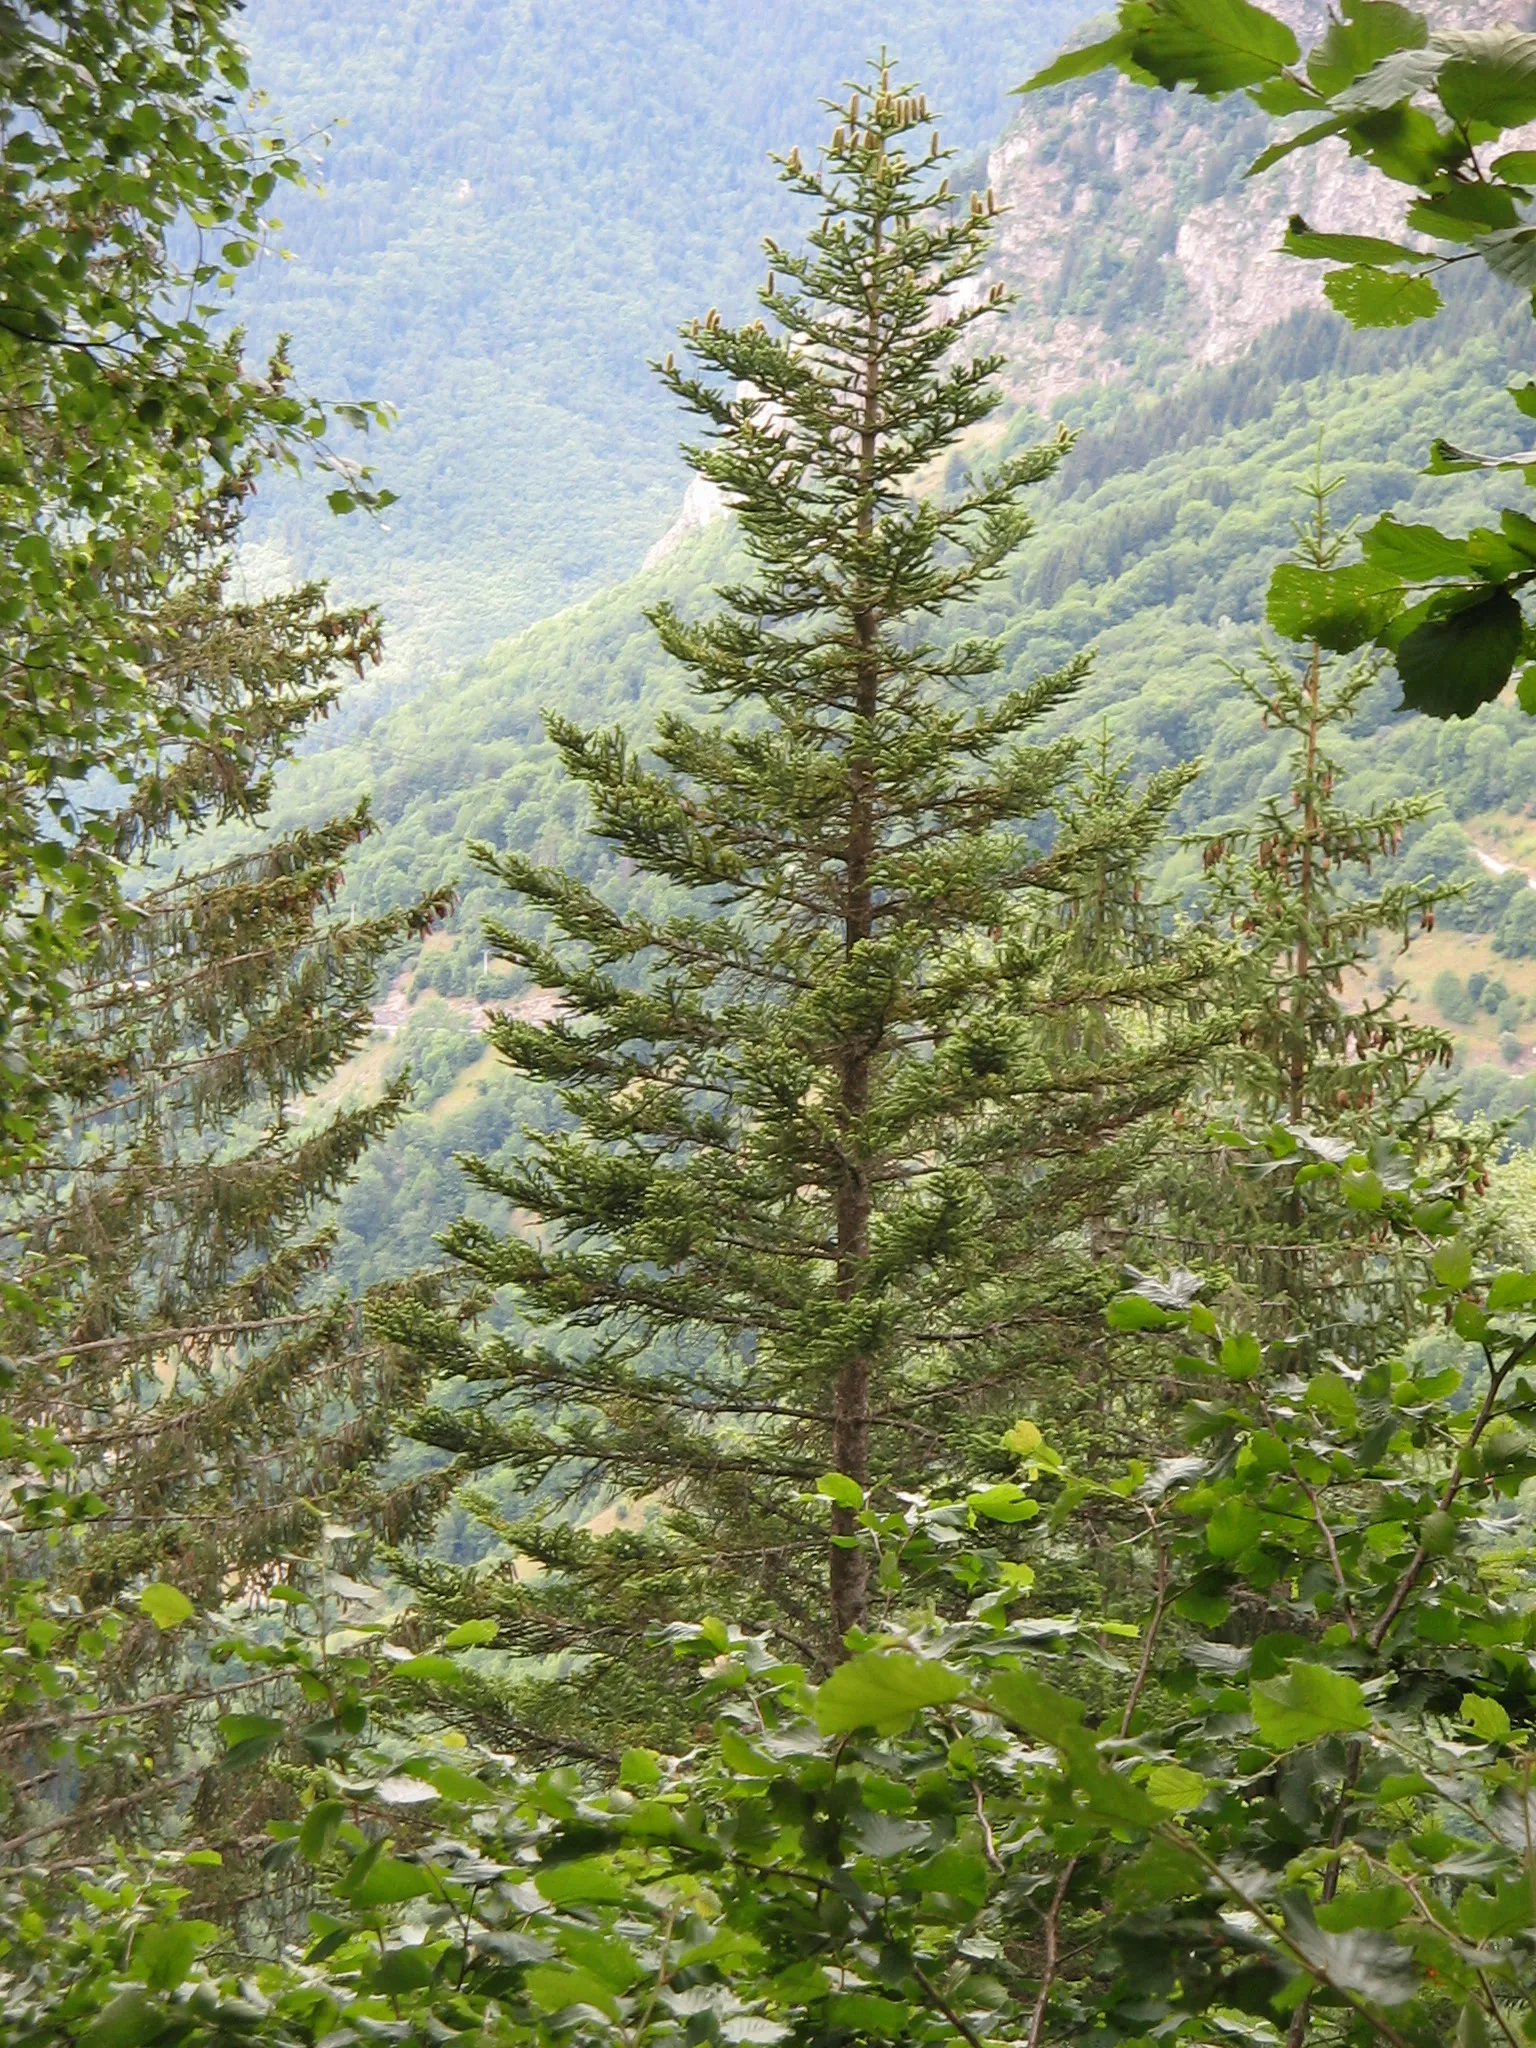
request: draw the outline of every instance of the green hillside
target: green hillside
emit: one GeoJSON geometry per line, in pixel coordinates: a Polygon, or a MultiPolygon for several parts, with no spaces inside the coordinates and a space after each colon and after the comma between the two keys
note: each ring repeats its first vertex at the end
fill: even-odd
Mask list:
{"type": "MultiPolygon", "coordinates": [[[[467,885],[455,927],[396,979],[390,1029],[358,1085],[412,1055],[427,1109],[369,1162],[342,1215],[354,1271],[380,1270],[388,1215],[392,1255],[422,1256],[461,1200],[452,1151],[495,1152],[533,1107],[470,1037],[476,1004],[522,993],[485,957],[480,924],[498,905],[464,860],[467,839],[513,846],[590,875],[604,860],[540,730],[542,709],[645,731],[678,685],[642,616],[658,597],[699,605],[731,560],[731,527],[719,520],[651,571],[613,582],[678,507],[678,421],[650,386],[640,357],[712,298],[739,304],[758,272],[757,235],[785,211],[743,156],[737,184],[703,193],[735,108],[775,142],[801,133],[832,17],[801,9],[793,79],[760,65],[743,101],[717,95],[672,178],[630,196],[651,240],[627,242],[596,129],[527,99],[527,118],[586,172],[561,178],[562,207],[517,215],[522,270],[474,261],[470,239],[398,244],[361,295],[342,292],[329,346],[369,371],[441,333],[449,280],[465,300],[465,345],[441,348],[442,373],[398,443],[407,500],[382,531],[324,537],[350,577],[371,574],[410,634],[430,579],[453,626],[435,644],[464,646],[497,615],[486,591],[521,583],[523,613],[551,609],[563,588],[609,584],[420,689],[360,692],[279,788],[281,820],[313,819],[370,789],[382,830],[356,861],[351,887],[359,907],[386,908],[446,874],[467,885]],[[466,410],[447,394],[499,330],[484,305],[580,243],[591,263],[528,314],[517,375],[559,396],[542,441],[511,389],[466,410]],[[577,222],[603,203],[612,219],[603,249],[577,222]],[[429,478],[431,515],[411,503],[412,462],[429,478]],[[582,458],[572,471],[551,451],[572,434],[582,458]],[[393,276],[414,285],[365,310],[393,276]],[[373,355],[356,347],[355,321],[371,327],[373,355]]],[[[1280,749],[1236,692],[1229,665],[1253,657],[1270,568],[1289,546],[1296,488],[1318,453],[1347,476],[1341,510],[1474,514],[1498,488],[1423,478],[1424,450],[1439,431],[1468,446],[1506,446],[1512,417],[1503,389],[1517,364],[1525,310],[1502,286],[1468,279],[1433,327],[1362,336],[1325,308],[1265,308],[1233,360],[1212,362],[1208,317],[1181,251],[1222,212],[1271,247],[1274,197],[1243,181],[1251,124],[1232,112],[1091,82],[1030,103],[996,152],[977,151],[955,182],[998,178],[1007,205],[996,273],[1020,295],[1000,331],[1012,401],[984,458],[1065,420],[1080,436],[1059,480],[1038,502],[1038,531],[976,621],[1006,639],[1012,683],[1094,647],[1096,669],[1068,715],[1079,731],[1106,724],[1138,774],[1197,757],[1206,764],[1177,822],[1191,830],[1249,811],[1276,775],[1280,749]]],[[[1528,1103],[1525,1043],[1536,1037],[1535,919],[1529,916],[1516,811],[1536,782],[1536,739],[1518,715],[1497,705],[1467,726],[1395,718],[1396,688],[1380,685],[1351,755],[1360,798],[1434,789],[1447,808],[1406,856],[1469,891],[1450,917],[1465,938],[1458,970],[1441,939],[1408,970],[1427,1009],[1438,985],[1470,1047],[1469,1102],[1515,1111],[1528,1103]],[[1509,865],[1491,876],[1475,848],[1509,865]]],[[[424,14],[407,35],[358,44],[359,103],[399,118],[414,80],[435,105],[451,83],[433,55],[487,47],[489,14],[449,31],[424,14]]],[[[341,173],[362,163],[360,139],[342,143],[321,252],[290,289],[333,292],[349,239],[389,238],[405,172],[377,157],[371,201],[341,173]]],[[[435,174],[490,178],[479,71],[453,72],[466,116],[435,174]]],[[[1193,858],[1171,847],[1160,880],[1170,902],[1188,897],[1193,858]]],[[[625,137],[672,133],[638,86],[625,137]]],[[[732,62],[705,9],[697,78],[732,62]]],[[[325,21],[361,38],[358,21],[334,8],[325,21]]],[[[971,119],[994,104],[972,81],[971,119]]],[[[940,9],[923,13],[942,52],[940,9]]],[[[491,232],[471,208],[464,233],[491,232]]]]}
{"type": "Polygon", "coordinates": [[[739,308],[759,274],[758,235],[783,214],[766,153],[817,131],[817,102],[886,41],[922,80],[957,146],[971,152],[1002,126],[1008,89],[1056,42],[1078,13],[1068,0],[789,0],[768,10],[708,0],[598,0],[576,9],[538,0],[405,0],[383,12],[358,0],[252,0],[245,19],[255,68],[288,130],[305,135],[345,117],[324,160],[324,196],[284,204],[284,240],[294,260],[262,267],[245,294],[254,339],[290,328],[301,372],[323,391],[393,400],[401,421],[379,454],[399,501],[382,524],[338,527],[304,499],[281,493],[267,511],[263,573],[330,572],[350,595],[387,599],[396,673],[433,671],[633,570],[672,518],[684,483],[673,422],[645,369],[687,315],[715,301],[739,308]]]}

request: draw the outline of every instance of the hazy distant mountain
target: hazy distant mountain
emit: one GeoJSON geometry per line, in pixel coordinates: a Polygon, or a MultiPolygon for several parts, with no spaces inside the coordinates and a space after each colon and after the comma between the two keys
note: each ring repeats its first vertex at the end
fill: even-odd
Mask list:
{"type": "Polygon", "coordinates": [[[508,0],[249,0],[245,30],[276,117],[295,134],[344,118],[325,159],[325,195],[286,203],[284,239],[294,260],[266,265],[247,291],[245,311],[256,339],[291,328],[301,372],[323,392],[388,397],[400,407],[400,426],[379,451],[400,501],[381,526],[331,523],[315,497],[280,491],[265,511],[266,569],[334,572],[348,593],[386,601],[397,661],[420,673],[462,656],[633,569],[672,519],[683,487],[672,408],[644,368],[684,320],[714,304],[743,311],[762,268],[757,243],[766,228],[790,226],[766,153],[822,131],[818,102],[886,40],[946,114],[949,138],[970,152],[993,139],[1007,119],[1007,91],[1060,40],[1078,11],[1066,0],[508,0]]]}

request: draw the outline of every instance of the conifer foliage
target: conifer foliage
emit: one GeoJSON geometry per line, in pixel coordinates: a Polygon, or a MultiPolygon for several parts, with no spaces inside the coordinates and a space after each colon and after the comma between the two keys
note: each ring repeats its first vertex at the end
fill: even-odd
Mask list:
{"type": "MultiPolygon", "coordinates": [[[[1235,938],[1243,1023],[1223,1056],[1210,1107],[1236,1129],[1222,1131],[1214,1175],[1175,1172],[1173,1206],[1187,1230],[1186,1257],[1221,1257],[1246,1298],[1246,1312],[1308,1354],[1348,1354],[1361,1364],[1390,1353],[1416,1323],[1429,1248],[1410,1235],[1385,1257],[1384,1189],[1426,1174],[1459,1194],[1482,1173],[1486,1143],[1457,1126],[1434,1076],[1451,1062],[1453,1047],[1443,1033],[1408,1016],[1390,963],[1419,932],[1432,929],[1442,890],[1389,874],[1406,830],[1436,809],[1432,797],[1397,798],[1362,808],[1352,801],[1341,745],[1383,670],[1381,656],[1338,656],[1308,633],[1288,646],[1265,642],[1257,672],[1236,668],[1234,676],[1266,725],[1291,736],[1285,775],[1253,817],[1205,839],[1206,915],[1235,938]],[[1333,1199],[1301,1200],[1301,1189],[1319,1179],[1331,1183],[1333,1199]]],[[[1353,539],[1329,514],[1343,477],[1325,477],[1320,458],[1306,485],[1293,556],[1277,569],[1274,586],[1333,572],[1353,539]]]]}
{"type": "MultiPolygon", "coordinates": [[[[251,478],[222,483],[170,537],[165,555],[120,577],[113,596],[140,641],[147,698],[184,714],[180,747],[166,741],[111,820],[124,891],[75,980],[69,1028],[54,1022],[23,1048],[49,1093],[45,1143],[8,1179],[0,1212],[0,1348],[7,1388],[0,1472],[7,1512],[0,1581],[6,1619],[44,1599],[57,1656],[111,1628],[82,1730],[90,1745],[54,1768],[10,1774],[37,1791],[6,1814],[26,1839],[93,1819],[104,1796],[120,1833],[141,1832],[175,1787],[208,1688],[166,1667],[165,1617],[257,1587],[320,1544],[327,1522],[359,1510],[390,1443],[388,1410],[410,1361],[366,1339],[355,1302],[322,1287],[335,1232],[326,1210],[368,1144],[399,1119],[408,1091],[404,1080],[374,1101],[303,1114],[302,1107],[367,1038],[380,962],[445,908],[442,895],[385,916],[349,921],[331,910],[347,854],[370,829],[367,808],[200,867],[189,861],[199,828],[260,822],[274,764],[337,694],[339,674],[374,657],[380,634],[371,612],[335,610],[315,585],[244,603],[229,591],[235,548],[251,478]]],[[[40,1728],[62,1743],[75,1717],[38,1715],[50,1695],[24,1672],[0,1703],[0,1753],[13,1765],[31,1755],[40,1728]]]]}
{"type": "Polygon", "coordinates": [[[754,573],[704,619],[652,614],[663,649],[687,670],[705,715],[663,719],[648,757],[618,733],[550,727],[609,844],[674,889],[671,915],[620,915],[571,875],[481,849],[529,914],[493,940],[561,1004],[552,1022],[502,1016],[491,1036],[514,1067],[559,1091],[569,1122],[508,1171],[471,1164],[472,1179],[532,1220],[507,1234],[465,1218],[447,1243],[477,1280],[509,1289],[533,1333],[471,1345],[447,1325],[396,1317],[392,1330],[473,1381],[474,1400],[431,1408],[413,1427],[469,1473],[497,1467],[554,1511],[501,1530],[549,1571],[465,1581],[437,1568],[412,1568],[429,1608],[497,1613],[517,1647],[599,1654],[581,1681],[589,1711],[609,1678],[631,1700],[645,1624],[715,1601],[763,1616],[819,1663],[866,1617],[869,1559],[852,1534],[866,1488],[942,1468],[959,1434],[1010,1406],[1030,1373],[1061,1372],[1072,1332],[1092,1351],[1104,1289],[1082,1251],[1084,1218],[1106,1213],[1211,1034],[1170,1023],[1208,954],[1082,962],[1067,910],[1155,839],[1180,778],[1080,811],[1069,802],[1075,748],[1033,734],[1087,674],[1087,662],[999,691],[999,645],[938,623],[987,588],[1031,529],[1023,498],[1058,469],[1067,438],[1012,456],[942,499],[924,480],[999,404],[998,363],[972,337],[1005,296],[981,280],[997,213],[991,195],[955,202],[925,102],[880,66],[871,92],[851,91],[817,160],[783,159],[783,180],[817,215],[800,251],[769,241],[763,318],[732,328],[712,312],[683,331],[688,365],[664,364],[665,381],[708,430],[687,458],[732,504],[754,573]],[[648,1526],[601,1539],[570,1528],[566,1508],[607,1494],[653,1505],[648,1526]],[[1056,1027],[1085,1008],[1123,1014],[1127,1028],[1106,1050],[1056,1027]]]}

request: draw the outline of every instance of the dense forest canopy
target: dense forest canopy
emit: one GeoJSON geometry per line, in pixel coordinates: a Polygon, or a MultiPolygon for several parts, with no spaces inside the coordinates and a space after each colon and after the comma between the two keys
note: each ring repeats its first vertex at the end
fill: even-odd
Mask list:
{"type": "Polygon", "coordinates": [[[1152,2047],[1414,2048],[1536,2042],[1531,1777],[1536,1761],[1536,624],[1535,460],[1536,36],[1475,0],[1429,13],[1378,0],[1295,21],[1243,0],[1129,0],[1096,25],[1051,6],[754,7],[290,9],[284,0],[0,1],[0,642],[0,2040],[28,2048],[1152,2047]],[[329,190],[304,182],[333,115],[329,190]],[[402,415],[368,465],[355,436],[402,415]]]}

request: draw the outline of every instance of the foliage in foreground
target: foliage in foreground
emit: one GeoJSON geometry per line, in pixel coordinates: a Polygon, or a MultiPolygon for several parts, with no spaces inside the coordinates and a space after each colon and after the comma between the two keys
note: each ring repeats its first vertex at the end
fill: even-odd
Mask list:
{"type": "Polygon", "coordinates": [[[6,1926],[8,2037],[127,2048],[235,2042],[909,2042],[1324,2038],[1403,2043],[1529,2037],[1535,1624],[1514,1503],[1536,1464],[1536,1272],[1475,1272],[1450,1201],[1423,1186],[1393,1199],[1394,1222],[1438,1243],[1425,1312],[1463,1335],[1471,1363],[1294,1373],[1287,1348],[1221,1325],[1183,1271],[1118,1299],[1110,1321],[1180,1347],[1168,1364],[1188,1395],[1179,1454],[1104,1482],[1075,1475],[1025,1419],[1005,1436],[1015,1478],[860,1506],[854,1518],[880,1594],[849,1659],[821,1684],[720,1620],[673,1632],[680,1654],[704,1657],[698,1711],[714,1716],[710,1739],[677,1758],[632,1750],[605,1772],[520,1774],[508,1758],[468,1748],[440,1717],[488,1639],[471,1623],[431,1652],[390,1651],[386,1619],[339,1628],[334,1592],[298,1566],[283,1588],[288,1631],[261,1644],[167,1613],[233,1672],[296,1680],[310,1706],[223,1716],[228,1770],[281,1767],[295,1808],[269,1829],[270,1895],[300,1878],[311,1896],[307,1938],[260,1962],[196,1914],[197,1888],[214,1856],[191,1822],[174,1851],[83,1886],[68,1940],[45,1946],[19,1873],[6,1926]],[[1115,1601],[1073,1613],[1042,1611],[1030,1588],[1062,1544],[1121,1547],[1135,1568],[1115,1601]]]}

